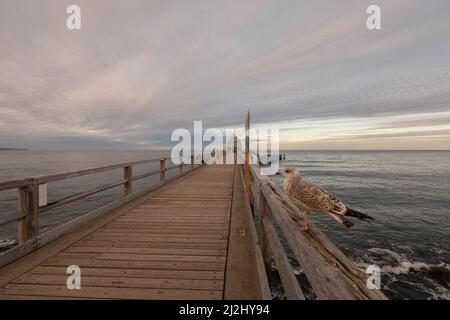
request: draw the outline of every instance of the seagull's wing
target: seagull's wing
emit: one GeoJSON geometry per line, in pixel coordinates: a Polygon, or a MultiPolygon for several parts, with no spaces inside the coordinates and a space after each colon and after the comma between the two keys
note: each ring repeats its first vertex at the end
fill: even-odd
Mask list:
{"type": "Polygon", "coordinates": [[[326,191],[322,188],[311,183],[302,180],[293,184],[286,190],[289,196],[299,201],[304,204],[308,207],[317,212],[324,212],[331,213],[337,215],[344,215],[347,209],[345,205],[338,199],[326,191]]]}
{"type": "MultiPolygon", "coordinates": [[[[352,223],[346,219],[345,219],[343,215],[333,213],[326,211],[324,212],[334,219],[348,228],[352,228],[353,227],[353,223],[352,223]]],[[[298,195],[299,194],[295,194],[295,196],[293,192],[287,195],[289,196],[289,197],[292,202],[298,207],[305,210],[309,210],[312,208],[303,202],[297,199],[298,195]]],[[[321,210],[316,210],[319,211],[321,210]]]]}

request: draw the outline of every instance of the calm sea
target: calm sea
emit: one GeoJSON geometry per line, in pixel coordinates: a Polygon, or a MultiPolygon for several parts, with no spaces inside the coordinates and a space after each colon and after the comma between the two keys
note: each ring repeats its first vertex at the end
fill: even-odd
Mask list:
{"type": "MultiPolygon", "coordinates": [[[[286,159],[281,165],[297,166],[305,179],[321,185],[353,208],[373,216],[376,220],[370,223],[355,221],[356,227],[349,231],[326,216],[316,214],[311,217],[333,241],[363,269],[370,264],[378,264],[382,271],[382,289],[390,299],[450,299],[450,152],[380,151],[286,151],[286,159]]],[[[168,152],[148,151],[0,151],[0,180],[5,180],[98,166],[121,162],[164,156],[168,152]]],[[[89,211],[98,205],[118,198],[121,190],[117,188],[105,194],[91,197],[86,201],[55,209],[44,216],[41,229],[45,230],[89,211]]],[[[67,182],[49,184],[49,199],[53,200],[103,183],[112,182],[121,177],[122,172],[118,170],[86,178],[77,178],[67,182]]],[[[0,192],[0,214],[14,213],[16,197],[14,192],[0,192]]],[[[15,226],[0,228],[0,238],[10,238],[15,236],[15,226]]],[[[137,189],[156,183],[157,177],[146,179],[135,185],[137,189]]],[[[135,174],[156,168],[154,164],[135,169],[135,174]]],[[[283,181],[278,177],[272,177],[279,183],[283,181]]]]}

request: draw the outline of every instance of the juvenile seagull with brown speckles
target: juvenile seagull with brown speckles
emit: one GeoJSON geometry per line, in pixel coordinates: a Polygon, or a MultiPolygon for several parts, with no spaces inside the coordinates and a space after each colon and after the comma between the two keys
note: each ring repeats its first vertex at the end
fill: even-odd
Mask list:
{"type": "Polygon", "coordinates": [[[285,167],[287,168],[280,169],[277,174],[281,174],[286,178],[283,185],[285,193],[287,194],[289,198],[298,208],[302,209],[305,213],[306,230],[308,229],[309,223],[309,214],[312,212],[326,213],[327,214],[348,228],[352,228],[354,224],[344,217],[347,216],[356,217],[360,219],[373,219],[372,217],[347,207],[338,199],[334,196],[330,194],[322,188],[307,181],[303,180],[298,169],[294,167],[285,167]]]}

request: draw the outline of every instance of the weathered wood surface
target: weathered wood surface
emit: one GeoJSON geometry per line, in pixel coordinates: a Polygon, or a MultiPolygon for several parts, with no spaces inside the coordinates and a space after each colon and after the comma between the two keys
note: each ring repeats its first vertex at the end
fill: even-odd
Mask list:
{"type": "Polygon", "coordinates": [[[303,221],[303,212],[293,205],[277,185],[272,182],[268,177],[261,176],[257,167],[251,167],[254,187],[260,190],[265,199],[268,207],[279,224],[295,256],[302,268],[318,299],[348,300],[387,299],[381,291],[368,289],[366,285],[367,275],[356,267],[352,261],[312,223],[307,231],[302,231],[297,223],[303,221]]]}
{"type": "Polygon", "coordinates": [[[36,185],[25,187],[18,189],[18,211],[26,216],[19,222],[18,236],[19,244],[24,244],[29,238],[34,237],[39,233],[38,214],[38,185],[34,184],[36,185]]]}
{"type": "Polygon", "coordinates": [[[209,166],[204,167],[160,188],[137,202],[132,203],[73,232],[0,269],[0,299],[13,298],[73,298],[118,299],[223,299],[234,179],[234,166],[209,166]],[[81,269],[81,290],[69,290],[66,285],[67,278],[66,269],[69,265],[78,265],[81,269]]]}
{"type": "Polygon", "coordinates": [[[269,240],[268,243],[271,248],[271,251],[273,254],[276,266],[282,282],[286,298],[292,300],[305,300],[305,297],[296,277],[283,247],[270,218],[267,215],[262,222],[265,233],[269,240]]]}
{"type": "Polygon", "coordinates": [[[257,299],[271,300],[271,295],[270,288],[267,279],[263,259],[256,232],[250,207],[244,192],[244,182],[241,169],[235,171],[231,220],[230,225],[230,233],[228,254],[226,272],[226,277],[224,297],[230,300],[257,299]]]}

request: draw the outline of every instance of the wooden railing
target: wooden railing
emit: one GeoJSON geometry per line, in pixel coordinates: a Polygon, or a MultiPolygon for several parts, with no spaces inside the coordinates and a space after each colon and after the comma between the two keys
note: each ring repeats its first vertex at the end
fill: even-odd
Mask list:
{"type": "Polygon", "coordinates": [[[272,261],[274,262],[277,270],[287,299],[305,299],[305,295],[300,286],[288,257],[287,251],[282,241],[283,236],[287,241],[287,245],[302,269],[317,299],[387,299],[381,291],[368,289],[366,282],[368,275],[363,272],[322,232],[311,222],[308,231],[302,231],[299,227],[303,221],[304,213],[293,204],[278,186],[267,177],[260,174],[258,166],[252,165],[249,169],[250,190],[246,190],[251,195],[254,217],[258,216],[258,237],[266,268],[267,275],[270,281],[272,274],[272,261]],[[277,230],[275,226],[282,230],[282,236],[277,230]]]}
{"type": "MultiPolygon", "coordinates": [[[[12,223],[17,222],[18,228],[17,236],[19,247],[25,247],[31,243],[34,248],[42,245],[48,239],[54,239],[56,235],[49,237],[43,237],[39,231],[40,224],[38,219],[49,210],[54,208],[59,207],[114,188],[118,187],[122,185],[122,199],[112,204],[111,208],[116,204],[120,204],[121,200],[131,199],[133,195],[133,182],[139,180],[156,175],[160,174],[160,180],[159,184],[151,186],[153,188],[165,183],[167,181],[166,172],[170,170],[178,169],[177,176],[183,174],[184,168],[183,162],[179,165],[167,166],[167,158],[158,158],[139,161],[129,162],[88,169],[43,176],[38,176],[30,178],[0,182],[0,191],[17,189],[17,202],[18,214],[11,214],[0,218],[0,226],[12,223]],[[84,176],[111,171],[117,169],[123,169],[123,177],[121,180],[94,188],[81,193],[75,194],[53,201],[39,207],[39,197],[40,187],[49,183],[84,176]],[[159,169],[133,176],[133,168],[140,165],[159,162],[159,169]]],[[[106,206],[87,214],[105,211],[110,207],[106,206]]],[[[191,161],[190,170],[194,169],[194,162],[192,156],[191,161]]]]}

